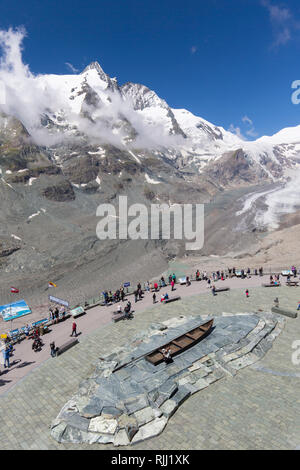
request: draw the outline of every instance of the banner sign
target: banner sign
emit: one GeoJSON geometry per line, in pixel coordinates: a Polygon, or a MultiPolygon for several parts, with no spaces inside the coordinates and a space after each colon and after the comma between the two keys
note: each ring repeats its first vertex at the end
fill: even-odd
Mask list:
{"type": "Polygon", "coordinates": [[[130,282],[127,282],[122,285],[125,287],[129,287],[130,286],[130,282]]]}
{"type": "Polygon", "coordinates": [[[51,295],[49,295],[49,299],[50,301],[64,306],[68,308],[69,308],[69,302],[58,298],[51,295]]]}
{"type": "Polygon", "coordinates": [[[31,313],[30,309],[24,300],[19,300],[21,301],[13,302],[13,303],[0,306],[0,316],[1,314],[4,321],[14,320],[14,319],[31,313]]]}

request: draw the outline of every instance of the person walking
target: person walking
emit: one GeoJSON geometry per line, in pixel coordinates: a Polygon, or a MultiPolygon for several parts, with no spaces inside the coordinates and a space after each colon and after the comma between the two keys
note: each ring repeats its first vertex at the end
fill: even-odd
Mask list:
{"type": "Polygon", "coordinates": [[[69,336],[73,336],[74,333],[76,338],[77,335],[77,330],[76,332],[77,326],[75,322],[73,322],[72,327],[72,334],[69,336]]]}
{"type": "Polygon", "coordinates": [[[300,310],[300,302],[299,300],[297,310],[300,310]]]}
{"type": "Polygon", "coordinates": [[[55,357],[56,355],[56,350],[55,343],[54,341],[50,343],[50,351],[51,357],[55,357]]]}
{"type": "Polygon", "coordinates": [[[156,302],[156,295],[154,291],[153,296],[153,304],[157,303],[156,302]]]}
{"type": "Polygon", "coordinates": [[[247,288],[245,292],[247,299],[249,296],[249,292],[247,288]]]}

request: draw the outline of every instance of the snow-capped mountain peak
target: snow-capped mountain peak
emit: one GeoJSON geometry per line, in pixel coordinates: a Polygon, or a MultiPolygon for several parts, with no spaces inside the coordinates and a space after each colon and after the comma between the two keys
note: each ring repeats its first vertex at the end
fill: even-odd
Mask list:
{"type": "Polygon", "coordinates": [[[99,144],[109,143],[120,148],[154,150],[159,152],[155,155],[163,155],[176,162],[177,166],[191,168],[196,173],[202,173],[207,166],[223,159],[228,163],[230,158],[234,159],[238,153],[240,159],[242,154],[246,163],[251,170],[270,179],[277,179],[283,177],[285,167],[290,167],[299,154],[300,126],[283,130],[271,137],[264,137],[252,142],[243,141],[236,135],[199,117],[184,109],[174,109],[154,91],[144,85],[130,82],[120,86],[115,78],[111,78],[96,60],[87,66],[80,74],[64,75],[42,75],[27,77],[27,96],[15,86],[7,89],[7,104],[2,111],[8,115],[15,115],[39,144],[49,145],[53,137],[62,140],[84,135],[88,139],[99,144]]]}

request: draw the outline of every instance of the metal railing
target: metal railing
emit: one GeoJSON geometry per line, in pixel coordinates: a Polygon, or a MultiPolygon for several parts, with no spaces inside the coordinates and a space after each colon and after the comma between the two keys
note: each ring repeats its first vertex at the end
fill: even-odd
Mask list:
{"type": "MultiPolygon", "coordinates": [[[[280,275],[284,271],[289,270],[292,268],[282,267],[273,267],[269,266],[263,268],[263,275],[280,275]]],[[[88,299],[84,301],[85,306],[90,306],[97,305],[104,302],[104,296],[102,293],[100,296],[96,296],[88,299]]],[[[133,295],[137,287],[135,286],[131,286],[124,288],[125,295],[133,295]]],[[[190,282],[196,281],[196,273],[187,274],[187,272],[184,276],[176,277],[176,283],[180,277],[189,277],[190,282]]],[[[228,269],[219,270],[220,273],[223,273],[225,278],[229,278],[230,274],[228,269]]],[[[214,272],[216,275],[216,271],[210,270],[205,270],[207,277],[212,277],[214,272]]],[[[152,286],[154,282],[157,282],[159,287],[162,288],[160,281],[154,278],[149,281],[152,286]]],[[[250,272],[250,276],[255,276],[255,269],[251,267],[250,272]]],[[[146,291],[146,282],[140,284],[142,285],[142,290],[146,291]]],[[[166,285],[170,285],[169,279],[165,277],[165,281],[166,285]]],[[[244,271],[245,276],[247,276],[247,267],[244,271]]],[[[297,269],[297,275],[300,274],[300,269],[297,269]]],[[[257,276],[259,276],[259,268],[257,268],[257,276]]],[[[236,272],[240,272],[240,269],[236,268],[236,272]]],[[[202,278],[203,271],[199,273],[202,278]]],[[[234,277],[234,275],[231,271],[231,277],[234,277]]],[[[114,293],[116,291],[112,290],[110,291],[114,293]]],[[[78,306],[79,304],[75,305],[78,306]]]]}

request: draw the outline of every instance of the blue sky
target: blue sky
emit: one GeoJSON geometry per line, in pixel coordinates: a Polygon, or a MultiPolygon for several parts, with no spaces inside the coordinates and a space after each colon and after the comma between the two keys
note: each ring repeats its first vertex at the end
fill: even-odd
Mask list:
{"type": "Polygon", "coordinates": [[[174,108],[185,108],[215,124],[240,132],[248,139],[274,133],[285,127],[300,125],[300,106],[291,103],[291,85],[294,80],[300,80],[299,54],[300,50],[300,0],[188,0],[184,2],[175,0],[96,0],[63,0],[59,2],[44,0],[0,0],[0,29],[23,26],[28,33],[24,41],[23,57],[33,73],[72,73],[71,68],[81,71],[91,61],[97,60],[110,76],[116,76],[120,84],[130,81],[144,84],[154,90],[174,108]]]}

